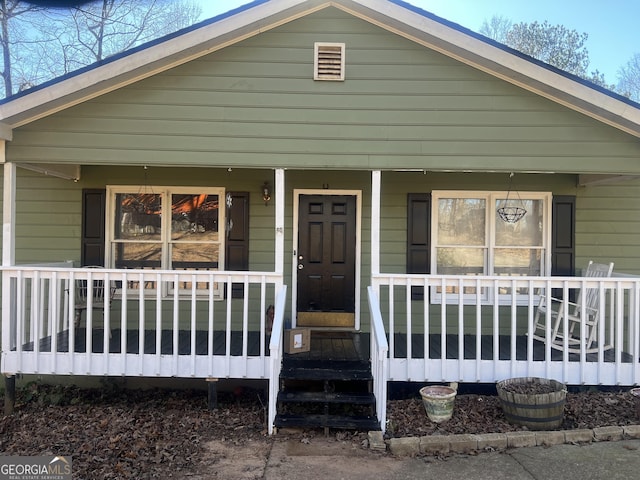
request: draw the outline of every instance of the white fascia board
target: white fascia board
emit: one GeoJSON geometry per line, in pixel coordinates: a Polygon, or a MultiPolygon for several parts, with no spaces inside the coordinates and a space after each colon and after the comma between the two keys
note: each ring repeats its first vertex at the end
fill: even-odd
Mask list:
{"type": "Polygon", "coordinates": [[[6,140],[11,141],[13,138],[13,128],[6,124],[7,123],[0,122],[0,140],[6,140]]]}
{"type": "Polygon", "coordinates": [[[166,41],[144,49],[32,93],[0,106],[0,121],[18,116],[20,120],[10,125],[14,128],[96,97],[218,50],[317,10],[324,8],[331,2],[308,2],[308,0],[280,0],[269,1],[166,41]],[[278,15],[304,3],[311,3],[310,8],[292,12],[291,16],[278,15]],[[31,109],[35,112],[33,116],[27,114],[31,109]],[[42,107],[51,104],[51,108],[42,107]]]}
{"type": "Polygon", "coordinates": [[[541,66],[535,63],[487,43],[456,29],[386,0],[351,0],[347,1],[336,1],[336,6],[376,25],[466,64],[504,80],[636,136],[640,138],[640,109],[541,66]],[[347,8],[348,3],[365,8],[347,8]],[[388,22],[383,17],[388,17],[398,23],[388,22]]]}

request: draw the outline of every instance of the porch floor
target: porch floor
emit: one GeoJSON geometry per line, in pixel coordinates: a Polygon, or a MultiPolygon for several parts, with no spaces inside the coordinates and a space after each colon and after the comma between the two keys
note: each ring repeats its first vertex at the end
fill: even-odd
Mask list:
{"type": "MultiPolygon", "coordinates": [[[[128,330],[126,334],[126,354],[138,354],[140,349],[139,330],[128,330]]],[[[191,331],[181,330],[178,333],[178,355],[191,355],[191,331]]],[[[208,347],[209,343],[207,331],[195,331],[195,355],[208,355],[208,347]]],[[[173,330],[163,330],[161,334],[160,347],[160,353],[164,355],[173,355],[173,330]]],[[[226,331],[215,331],[213,337],[213,355],[226,355],[226,331]]],[[[111,336],[108,342],[109,353],[117,354],[122,353],[122,330],[116,329],[111,331],[111,336]]],[[[232,356],[242,356],[243,338],[241,331],[231,331],[230,352],[232,356]]],[[[93,329],[91,339],[91,349],[93,353],[104,353],[104,331],[100,329],[93,329]]],[[[260,356],[259,332],[248,332],[247,345],[247,355],[252,356],[260,356]]],[[[144,334],[144,354],[156,354],[156,331],[146,330],[144,334]]],[[[86,331],[83,327],[75,330],[75,340],[74,351],[78,353],[86,353],[86,331]]],[[[58,333],[57,340],[57,352],[69,352],[69,330],[58,333]]],[[[40,339],[39,350],[45,352],[51,351],[51,336],[40,339]]],[[[23,351],[33,351],[33,343],[31,342],[23,346],[23,351]]],[[[265,352],[268,356],[268,343],[265,347],[265,352]]]]}
{"type": "MultiPolygon", "coordinates": [[[[369,359],[370,337],[368,333],[350,332],[312,331],[309,352],[284,355],[302,360],[326,360],[341,361],[369,359]]],[[[448,333],[445,338],[446,359],[459,359],[459,336],[448,333]]],[[[395,334],[393,345],[393,358],[407,358],[407,334],[395,334]]],[[[247,356],[260,356],[260,332],[250,331],[247,335],[247,356]]],[[[441,358],[443,348],[441,335],[432,333],[429,337],[429,358],[435,359],[441,358]]],[[[195,355],[208,355],[208,331],[195,331],[195,355]]],[[[476,359],[476,335],[463,335],[463,359],[476,359]]],[[[498,337],[498,360],[511,360],[511,337],[507,335],[498,337]]],[[[411,358],[424,358],[424,342],[425,338],[423,334],[412,334],[411,339],[411,358]]],[[[191,355],[191,332],[181,330],[178,334],[178,355],[191,355]]],[[[226,342],[226,331],[215,331],[213,339],[213,355],[225,355],[227,351],[226,342]]],[[[493,336],[483,334],[480,339],[481,359],[486,360],[493,360],[493,336]]],[[[127,330],[126,353],[138,355],[140,342],[138,330],[127,330]]],[[[243,348],[243,335],[241,331],[231,331],[230,352],[231,356],[241,356],[243,348]]],[[[160,348],[163,355],[173,355],[173,330],[162,330],[160,348]]],[[[523,335],[515,337],[515,350],[516,360],[527,361],[527,337],[523,335]]],[[[145,354],[156,354],[156,331],[146,330],[143,343],[145,354]]],[[[121,330],[117,329],[111,331],[111,337],[108,342],[109,353],[121,354],[121,330]]],[[[103,330],[96,329],[92,333],[92,353],[104,353],[103,348],[104,343],[103,330]]],[[[76,329],[74,352],[86,352],[86,329],[76,329]]],[[[69,331],[59,332],[57,339],[57,352],[69,352],[69,331]]],[[[533,361],[545,361],[545,346],[543,342],[533,340],[533,361]]],[[[43,352],[51,352],[51,336],[40,339],[39,350],[43,352]]],[[[613,348],[604,352],[604,362],[615,362],[616,352],[613,348]]],[[[563,352],[551,349],[551,361],[563,361],[563,352]]],[[[632,355],[621,351],[622,363],[633,363],[632,355]]],[[[598,353],[591,353],[586,355],[587,362],[598,362],[598,353]]],[[[23,345],[22,351],[33,351],[35,345],[31,342],[23,345]]],[[[577,354],[569,354],[569,361],[579,361],[581,357],[577,354]]],[[[265,342],[264,353],[269,355],[268,344],[265,342]]]]}

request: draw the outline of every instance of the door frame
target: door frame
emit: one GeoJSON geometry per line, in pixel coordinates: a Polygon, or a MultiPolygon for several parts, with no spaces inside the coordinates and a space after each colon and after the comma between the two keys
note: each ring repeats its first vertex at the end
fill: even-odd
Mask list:
{"type": "Polygon", "coordinates": [[[292,255],[291,278],[292,278],[291,299],[292,326],[296,328],[297,320],[297,291],[298,287],[297,278],[298,254],[299,212],[299,206],[300,196],[305,195],[335,195],[354,196],[356,201],[356,229],[355,252],[355,290],[354,294],[355,304],[355,311],[354,330],[360,331],[360,312],[361,290],[361,248],[362,232],[361,228],[362,220],[362,190],[322,189],[293,189],[293,214],[292,255]]]}

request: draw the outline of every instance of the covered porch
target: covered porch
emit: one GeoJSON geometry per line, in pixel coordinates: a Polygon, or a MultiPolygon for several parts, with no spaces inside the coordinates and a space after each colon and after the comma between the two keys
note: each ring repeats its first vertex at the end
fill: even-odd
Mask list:
{"type": "MultiPolygon", "coordinates": [[[[4,237],[2,371],[5,375],[30,374],[156,377],[262,379],[268,381],[270,429],[276,416],[283,355],[282,337],[287,318],[296,327],[295,304],[287,290],[285,262],[285,171],[276,169],[274,191],[274,271],[196,271],[75,268],[70,264],[14,265],[15,240],[10,228],[4,237]],[[99,305],[88,304],[78,316],[75,291],[80,283],[88,286],[88,300],[95,285],[108,285],[113,297],[99,305]],[[268,305],[276,305],[272,333],[266,315],[268,305]],[[242,297],[227,294],[241,286],[242,297]]],[[[569,384],[602,385],[634,385],[640,381],[640,279],[615,273],[609,278],[538,276],[398,274],[382,273],[382,172],[373,170],[366,216],[370,219],[369,258],[364,262],[371,267],[370,275],[362,279],[366,307],[361,310],[352,338],[363,358],[369,359],[377,418],[384,429],[388,381],[492,383],[509,377],[530,376],[550,377],[569,384]],[[596,291],[602,306],[599,311],[598,340],[589,352],[585,335],[577,349],[557,349],[533,336],[540,298],[550,292],[565,298],[576,298],[585,290],[596,291]]],[[[11,164],[5,167],[5,194],[13,192],[11,164]]],[[[5,202],[5,218],[11,218],[15,203],[5,202]]],[[[551,340],[551,325],[542,335],[551,340]]]]}

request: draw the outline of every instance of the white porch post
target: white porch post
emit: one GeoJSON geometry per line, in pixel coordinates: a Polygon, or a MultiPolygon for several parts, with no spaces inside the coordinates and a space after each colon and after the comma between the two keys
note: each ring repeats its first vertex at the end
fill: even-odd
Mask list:
{"type": "MultiPolygon", "coordinates": [[[[285,201],[285,186],[284,169],[276,169],[275,172],[275,272],[282,277],[284,272],[284,223],[285,201]]],[[[283,281],[281,280],[281,287],[283,281]]]]}
{"type": "MultiPolygon", "coordinates": [[[[4,163],[3,182],[3,209],[2,266],[11,266],[15,265],[15,228],[16,176],[17,172],[15,163],[4,163]]],[[[7,276],[3,275],[2,290],[2,352],[7,352],[11,350],[15,337],[15,325],[11,322],[13,312],[11,291],[12,289],[12,283],[7,276]]],[[[5,148],[5,142],[0,146],[2,162],[4,162],[5,148]]]]}
{"type": "MultiPolygon", "coordinates": [[[[2,262],[3,266],[11,266],[15,265],[15,207],[16,195],[15,191],[16,187],[16,163],[4,163],[3,190],[3,241],[2,262]]],[[[4,158],[4,141],[0,147],[4,158]]]]}
{"type": "MultiPolygon", "coordinates": [[[[376,275],[380,273],[380,212],[381,178],[381,174],[380,170],[372,170],[371,207],[371,276],[376,275]]],[[[377,294],[379,293],[377,288],[375,288],[377,294]]]]}

